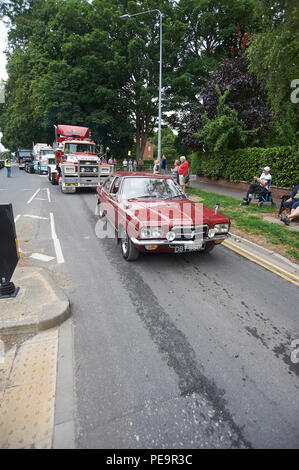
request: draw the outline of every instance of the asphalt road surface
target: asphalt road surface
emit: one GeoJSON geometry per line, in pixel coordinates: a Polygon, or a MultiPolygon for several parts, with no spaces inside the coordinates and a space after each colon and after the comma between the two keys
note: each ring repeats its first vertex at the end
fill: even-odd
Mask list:
{"type": "Polygon", "coordinates": [[[221,245],[209,254],[194,253],[178,255],[142,255],[137,262],[129,263],[124,260],[114,239],[99,239],[96,235],[97,218],[94,213],[96,198],[94,192],[82,191],[73,195],[63,195],[59,187],[50,185],[46,176],[28,174],[13,166],[12,179],[7,178],[5,169],[0,171],[0,202],[12,202],[23,262],[46,267],[70,298],[74,325],[74,337],[76,400],[76,447],[83,448],[195,449],[200,448],[299,448],[299,365],[291,361],[291,342],[299,337],[298,287],[244,258],[221,245]]]}

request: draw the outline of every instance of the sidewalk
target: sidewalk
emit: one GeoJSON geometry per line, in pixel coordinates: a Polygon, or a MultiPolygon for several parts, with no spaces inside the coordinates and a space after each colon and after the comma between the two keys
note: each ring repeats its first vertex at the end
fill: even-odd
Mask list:
{"type": "Polygon", "coordinates": [[[218,184],[207,183],[200,180],[196,175],[192,175],[190,181],[189,186],[197,189],[201,189],[205,191],[211,192],[223,195],[228,196],[234,197],[241,200],[244,198],[244,191],[238,189],[225,187],[218,184]]]}
{"type": "MultiPolygon", "coordinates": [[[[58,326],[70,316],[70,307],[69,300],[44,269],[36,267],[17,267],[12,279],[16,287],[20,288],[18,295],[14,298],[0,299],[0,436],[0,449],[52,448],[54,439],[57,445],[66,438],[59,433],[60,425],[70,421],[70,413],[66,414],[67,405],[63,403],[64,412],[57,417],[55,411],[58,384],[61,390],[63,382],[60,371],[64,353],[60,362],[61,348],[59,337],[62,330],[58,326]],[[55,431],[58,436],[54,437],[55,431]]],[[[63,374],[67,377],[66,370],[71,369],[69,360],[63,374]]],[[[68,394],[69,401],[71,393],[69,389],[68,394]]]]}

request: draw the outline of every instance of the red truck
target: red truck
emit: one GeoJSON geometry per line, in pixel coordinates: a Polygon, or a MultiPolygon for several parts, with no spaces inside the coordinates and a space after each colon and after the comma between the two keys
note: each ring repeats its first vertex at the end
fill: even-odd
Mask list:
{"type": "Polygon", "coordinates": [[[96,151],[96,147],[90,136],[90,130],[86,127],[66,125],[60,125],[55,126],[55,141],[53,145],[55,156],[55,168],[49,168],[49,179],[52,184],[59,184],[63,193],[74,193],[77,188],[88,187],[96,188],[103,179],[113,173],[113,165],[101,165],[96,151]]]}

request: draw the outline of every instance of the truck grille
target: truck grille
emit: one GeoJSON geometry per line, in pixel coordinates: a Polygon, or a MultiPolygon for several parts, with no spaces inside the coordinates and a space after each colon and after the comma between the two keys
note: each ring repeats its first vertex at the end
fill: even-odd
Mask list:
{"type": "Polygon", "coordinates": [[[175,232],[176,235],[175,240],[178,241],[183,241],[206,238],[208,233],[208,225],[204,225],[200,226],[176,226],[171,229],[171,231],[175,232]]]}

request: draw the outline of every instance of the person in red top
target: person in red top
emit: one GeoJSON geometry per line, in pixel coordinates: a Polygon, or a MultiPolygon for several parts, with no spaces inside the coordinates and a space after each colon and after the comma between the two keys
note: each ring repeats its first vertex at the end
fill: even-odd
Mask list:
{"type": "Polygon", "coordinates": [[[179,178],[179,183],[184,192],[185,191],[186,177],[188,173],[189,169],[189,165],[187,161],[185,156],[181,156],[180,159],[181,163],[178,170],[179,178]]]}

